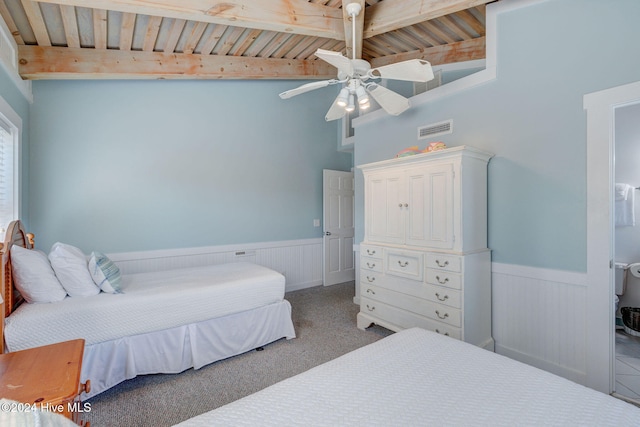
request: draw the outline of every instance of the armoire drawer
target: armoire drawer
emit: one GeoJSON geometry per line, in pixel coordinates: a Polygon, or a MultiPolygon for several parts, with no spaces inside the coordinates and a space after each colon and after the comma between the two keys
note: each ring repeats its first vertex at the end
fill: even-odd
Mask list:
{"type": "Polygon", "coordinates": [[[459,309],[450,307],[427,300],[373,285],[367,285],[361,289],[361,293],[366,297],[383,303],[392,306],[418,314],[457,327],[461,327],[461,313],[459,309]]]}
{"type": "Polygon", "coordinates": [[[455,308],[439,304],[429,303],[424,312],[425,316],[437,321],[453,326],[460,327],[462,326],[462,313],[460,309],[455,308]]]}
{"type": "Polygon", "coordinates": [[[382,263],[382,258],[376,258],[361,256],[360,266],[363,271],[382,272],[383,270],[382,266],[383,262],[382,263]]]}
{"type": "Polygon", "coordinates": [[[459,256],[445,254],[431,253],[427,253],[425,257],[426,259],[426,267],[429,268],[454,272],[461,272],[462,268],[462,258],[459,256]]]}
{"type": "Polygon", "coordinates": [[[451,273],[446,271],[438,270],[427,268],[425,274],[426,272],[426,283],[439,286],[442,286],[454,289],[462,289],[462,280],[460,275],[455,273],[451,273]]]}
{"type": "Polygon", "coordinates": [[[378,258],[382,258],[383,254],[383,251],[381,247],[370,245],[360,245],[360,255],[363,256],[378,258]]]}
{"type": "Polygon", "coordinates": [[[360,271],[360,281],[362,285],[373,284],[379,284],[384,283],[385,278],[383,274],[375,271],[372,271],[361,268],[360,271]]]}
{"type": "Polygon", "coordinates": [[[384,283],[384,274],[373,271],[366,270],[362,268],[360,270],[360,287],[368,285],[376,285],[384,283]]]}
{"type": "Polygon", "coordinates": [[[423,271],[424,267],[423,258],[423,254],[419,252],[386,249],[384,252],[384,273],[419,281],[423,281],[423,271]]]}
{"type": "Polygon", "coordinates": [[[461,301],[462,303],[462,293],[458,290],[453,289],[440,286],[435,286],[427,284],[424,285],[425,293],[424,291],[425,298],[437,303],[447,305],[455,308],[462,309],[461,301]]]}
{"type": "Polygon", "coordinates": [[[368,285],[372,285],[382,287],[389,290],[415,296],[420,298],[427,299],[426,291],[424,282],[402,278],[390,275],[386,275],[382,273],[372,272],[361,269],[360,276],[361,289],[364,289],[368,285]]]}
{"type": "Polygon", "coordinates": [[[383,323],[387,323],[401,329],[405,329],[413,327],[419,327],[458,339],[462,339],[462,333],[461,328],[452,326],[400,308],[396,307],[368,298],[363,294],[361,297],[361,305],[360,312],[372,318],[380,319],[383,323]]]}

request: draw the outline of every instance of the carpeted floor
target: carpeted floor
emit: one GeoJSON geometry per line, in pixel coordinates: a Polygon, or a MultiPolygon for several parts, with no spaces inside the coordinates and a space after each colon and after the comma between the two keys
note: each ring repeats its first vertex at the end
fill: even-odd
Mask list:
{"type": "Polygon", "coordinates": [[[179,374],[162,374],[141,376],[125,382],[87,401],[91,406],[91,410],[82,414],[81,419],[90,422],[92,427],[141,426],[169,426],[240,398],[270,385],[389,335],[391,331],[375,326],[363,331],[356,328],[356,317],[359,307],[353,303],[354,283],[348,282],[328,287],[315,287],[287,293],[285,297],[292,305],[292,312],[297,338],[292,340],[283,339],[264,347],[264,351],[253,351],[212,364],[198,370],[189,370],[179,374]]]}

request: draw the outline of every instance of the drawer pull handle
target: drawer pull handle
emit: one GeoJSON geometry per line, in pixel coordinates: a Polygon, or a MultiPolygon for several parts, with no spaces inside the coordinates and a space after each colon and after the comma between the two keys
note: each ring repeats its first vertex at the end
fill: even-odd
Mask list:
{"type": "Polygon", "coordinates": [[[441,298],[439,294],[440,293],[435,293],[435,295],[439,301],[446,301],[448,299],[448,295],[445,295],[444,298],[441,298]]]}
{"type": "MultiPolygon", "coordinates": [[[[435,331],[436,333],[441,334],[441,331],[440,333],[439,329],[435,329],[435,331]]],[[[449,336],[449,333],[447,332],[442,335],[449,336]]]]}
{"type": "Polygon", "coordinates": [[[403,268],[407,266],[408,266],[409,262],[407,261],[406,260],[403,264],[403,262],[399,260],[398,263],[401,266],[399,267],[403,267],[403,268]]]}
{"type": "Polygon", "coordinates": [[[445,261],[441,263],[441,261],[437,259],[435,260],[436,264],[440,267],[444,267],[448,266],[449,262],[445,260],[445,261]]]}
{"type": "Polygon", "coordinates": [[[375,268],[375,263],[372,263],[372,264],[368,262],[367,263],[368,268],[375,268]]]}
{"type": "Polygon", "coordinates": [[[442,317],[437,309],[436,311],[435,311],[435,312],[438,317],[438,318],[443,319],[445,319],[449,317],[448,313],[445,313],[442,317]]]}
{"type": "Polygon", "coordinates": [[[374,295],[376,294],[375,291],[374,291],[369,288],[368,288],[366,292],[369,293],[373,294],[374,295]]]}
{"type": "Polygon", "coordinates": [[[369,255],[373,255],[377,252],[374,250],[367,249],[367,254],[369,255]]]}
{"type": "Polygon", "coordinates": [[[442,280],[441,281],[440,276],[436,276],[436,280],[441,284],[446,284],[449,280],[448,276],[447,278],[446,276],[444,280],[442,280]]]}
{"type": "Polygon", "coordinates": [[[367,280],[371,283],[375,281],[375,277],[371,277],[367,276],[367,280]]]}
{"type": "Polygon", "coordinates": [[[369,311],[373,311],[375,310],[375,306],[371,307],[367,304],[367,308],[369,311]]]}

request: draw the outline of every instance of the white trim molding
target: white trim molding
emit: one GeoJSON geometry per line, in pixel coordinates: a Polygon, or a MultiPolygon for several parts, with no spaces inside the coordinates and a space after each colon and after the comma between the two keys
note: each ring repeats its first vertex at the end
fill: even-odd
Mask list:
{"type": "Polygon", "coordinates": [[[212,265],[242,261],[251,262],[268,267],[283,274],[286,279],[286,292],[322,285],[322,267],[323,247],[321,238],[289,241],[269,242],[161,250],[121,253],[113,253],[107,254],[121,270],[123,274],[128,274],[212,265]]]}

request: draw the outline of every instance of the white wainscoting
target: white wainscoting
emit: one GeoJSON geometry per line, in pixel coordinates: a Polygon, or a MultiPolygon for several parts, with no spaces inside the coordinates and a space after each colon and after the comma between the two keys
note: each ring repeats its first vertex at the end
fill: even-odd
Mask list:
{"type": "Polygon", "coordinates": [[[492,302],[493,335],[496,345],[495,352],[556,374],[582,384],[586,383],[587,315],[587,274],[497,263],[492,263],[492,302]]]}
{"type": "Polygon", "coordinates": [[[268,267],[283,274],[286,279],[286,292],[321,285],[323,284],[322,271],[323,255],[322,238],[289,241],[256,243],[205,247],[120,253],[113,253],[107,254],[121,270],[125,274],[193,267],[243,261],[251,262],[268,267]]]}

